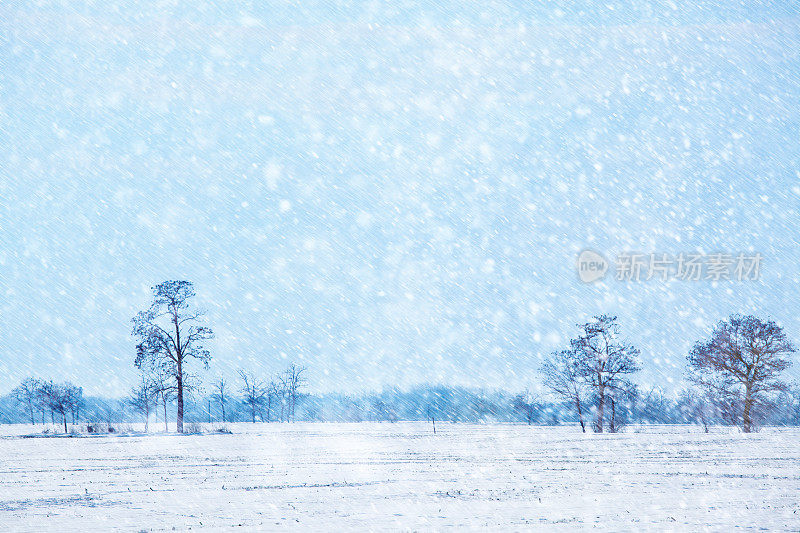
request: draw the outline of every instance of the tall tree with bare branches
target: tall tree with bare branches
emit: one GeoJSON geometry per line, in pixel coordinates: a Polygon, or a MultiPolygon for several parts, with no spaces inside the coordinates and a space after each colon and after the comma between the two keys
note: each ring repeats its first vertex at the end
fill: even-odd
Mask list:
{"type": "Polygon", "coordinates": [[[149,309],[138,313],[133,319],[133,336],[138,339],[136,358],[134,364],[138,368],[159,366],[168,372],[175,381],[177,401],[177,431],[183,433],[184,393],[187,377],[186,365],[194,358],[207,368],[211,357],[209,351],[204,347],[204,342],[214,337],[211,329],[201,324],[204,313],[191,307],[190,301],[195,295],[193,284],[188,281],[165,281],[153,288],[153,301],[149,309]]]}
{"type": "Polygon", "coordinates": [[[743,432],[750,433],[754,427],[753,413],[755,406],[767,404],[766,394],[788,390],[787,384],[780,380],[780,375],[792,364],[787,356],[797,350],[783,331],[774,321],[764,321],[753,316],[734,315],[718,323],[714,329],[709,340],[696,343],[687,357],[690,367],[689,377],[700,388],[727,404],[741,405],[740,418],[743,432]],[[734,398],[741,401],[731,402],[734,398]]]}
{"type": "Polygon", "coordinates": [[[596,397],[596,414],[594,430],[600,433],[604,431],[606,401],[610,393],[617,391],[633,390],[633,386],[627,377],[639,370],[638,358],[639,350],[621,339],[617,317],[608,315],[598,315],[591,321],[580,326],[584,333],[571,341],[571,350],[577,357],[577,370],[583,381],[591,387],[596,397]]]}
{"type": "Polygon", "coordinates": [[[545,361],[542,367],[545,385],[557,395],[572,403],[577,409],[582,430],[586,432],[581,405],[584,394],[591,392],[596,400],[594,431],[603,433],[605,425],[605,412],[607,399],[613,402],[614,420],[609,429],[616,431],[616,402],[614,398],[631,394],[636,388],[627,378],[639,370],[638,360],[639,350],[620,339],[620,332],[616,317],[607,315],[595,316],[592,321],[579,325],[583,334],[571,340],[569,349],[554,352],[545,361]]]}

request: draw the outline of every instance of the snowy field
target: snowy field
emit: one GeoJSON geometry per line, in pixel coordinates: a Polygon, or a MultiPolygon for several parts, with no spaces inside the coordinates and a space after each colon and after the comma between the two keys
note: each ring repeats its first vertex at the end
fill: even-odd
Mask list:
{"type": "Polygon", "coordinates": [[[657,530],[661,531],[800,530],[800,430],[769,428],[748,436],[729,428],[716,428],[709,434],[689,426],[633,428],[620,435],[583,435],[573,427],[490,426],[437,424],[436,436],[425,423],[298,424],[231,424],[233,434],[118,436],[74,438],[21,438],[31,426],[3,426],[0,441],[0,530],[27,531],[221,529],[250,530],[441,530],[450,529],[517,530],[657,530]]]}

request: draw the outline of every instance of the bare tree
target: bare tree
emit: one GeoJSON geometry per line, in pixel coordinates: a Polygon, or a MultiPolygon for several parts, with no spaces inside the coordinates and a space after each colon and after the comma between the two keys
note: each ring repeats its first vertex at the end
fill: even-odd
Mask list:
{"type": "Polygon", "coordinates": [[[524,392],[514,397],[512,406],[516,410],[524,413],[528,425],[532,425],[536,410],[537,397],[528,390],[526,389],[524,392]]]}
{"type": "Polygon", "coordinates": [[[144,374],[142,374],[140,383],[133,387],[129,396],[125,402],[135,411],[142,415],[144,419],[144,432],[148,431],[149,418],[150,412],[154,409],[157,404],[158,392],[153,382],[144,374]]]}
{"type": "Polygon", "coordinates": [[[47,382],[41,382],[38,394],[42,401],[52,413],[59,414],[63,422],[64,432],[68,433],[67,424],[67,415],[74,407],[74,403],[77,397],[74,391],[76,387],[69,383],[57,384],[52,381],[47,382]]]}
{"type": "Polygon", "coordinates": [[[667,411],[669,402],[663,390],[657,386],[651,386],[645,388],[638,399],[637,410],[638,416],[643,420],[653,423],[666,423],[667,411]]]}
{"type": "Polygon", "coordinates": [[[222,422],[225,423],[226,419],[225,405],[227,400],[227,384],[224,378],[220,378],[213,385],[215,392],[212,396],[220,405],[221,409],[222,418],[222,422]]]}
{"type": "Polygon", "coordinates": [[[271,411],[275,402],[282,401],[282,390],[279,381],[273,380],[267,384],[266,403],[266,422],[270,422],[271,418],[271,411]]]}
{"type": "Polygon", "coordinates": [[[431,421],[432,424],[433,434],[436,434],[436,428],[435,424],[436,418],[436,410],[435,406],[429,404],[426,408],[426,419],[431,421]]]}
{"type": "Polygon", "coordinates": [[[46,395],[45,382],[41,380],[37,380],[38,386],[35,396],[35,405],[37,410],[41,415],[41,421],[42,425],[46,425],[46,415],[49,410],[51,414],[51,423],[54,419],[54,415],[52,409],[49,409],[47,400],[46,395]]]}
{"type": "Polygon", "coordinates": [[[177,432],[183,432],[184,392],[187,376],[185,366],[191,359],[197,359],[207,368],[211,357],[209,352],[202,343],[214,337],[212,330],[199,324],[204,313],[190,309],[190,299],[196,295],[192,283],[187,281],[166,281],[153,288],[153,301],[149,309],[138,313],[133,320],[133,335],[139,340],[135,362],[136,368],[153,367],[162,367],[175,379],[177,402],[177,432]]]}
{"type": "Polygon", "coordinates": [[[68,384],[66,392],[72,418],[73,425],[76,424],[80,414],[80,410],[84,405],[83,392],[82,388],[74,385],[68,384]]]}
{"type": "Polygon", "coordinates": [[[712,408],[712,403],[704,391],[699,391],[695,388],[688,388],[681,391],[678,403],[679,407],[682,411],[683,417],[685,421],[692,421],[702,425],[705,433],[709,433],[709,425],[714,415],[712,408]]]}
{"type": "Polygon", "coordinates": [[[269,392],[263,381],[259,380],[252,371],[249,373],[239,370],[239,375],[243,383],[241,390],[242,398],[243,403],[247,406],[250,411],[252,424],[256,422],[256,415],[261,416],[262,407],[269,392]]]}
{"type": "MultiPolygon", "coordinates": [[[[156,395],[156,403],[160,403],[163,410],[163,419],[165,428],[165,432],[168,432],[168,417],[167,410],[169,402],[175,397],[177,389],[175,381],[169,372],[163,366],[159,365],[150,369],[148,373],[148,378],[156,395]]],[[[186,382],[183,387],[186,389],[186,382]]]]}
{"type": "Polygon", "coordinates": [[[35,426],[35,415],[34,410],[36,406],[38,392],[41,386],[41,382],[39,380],[32,378],[26,378],[11,392],[18,403],[25,405],[30,416],[31,424],[35,426]]]}
{"type": "Polygon", "coordinates": [[[586,392],[586,385],[579,371],[578,358],[574,350],[562,350],[553,353],[545,360],[541,368],[544,379],[544,385],[551,390],[554,394],[576,408],[582,432],[586,431],[582,407],[586,392]]]}
{"type": "Polygon", "coordinates": [[[785,404],[790,423],[793,425],[800,425],[800,384],[794,383],[790,388],[788,395],[787,401],[785,404]]]}
{"type": "Polygon", "coordinates": [[[712,396],[729,405],[741,404],[741,423],[743,432],[750,433],[754,426],[754,408],[761,406],[766,410],[767,402],[766,394],[787,390],[787,385],[778,378],[792,363],[785,357],[796,350],[783,331],[774,321],[763,321],[753,316],[734,315],[716,325],[708,341],[696,343],[688,357],[690,368],[689,376],[692,382],[712,396]]]}
{"type": "Polygon", "coordinates": [[[304,376],[307,367],[299,366],[293,363],[284,372],[281,379],[286,400],[286,421],[294,421],[297,401],[300,396],[302,388],[306,385],[307,381],[304,376]]]}
{"type": "Polygon", "coordinates": [[[638,360],[639,350],[633,346],[624,342],[619,339],[619,327],[616,316],[601,315],[580,326],[584,334],[571,341],[571,352],[577,356],[577,370],[583,381],[591,387],[597,400],[594,430],[599,433],[603,432],[605,423],[604,416],[605,406],[608,393],[614,390],[620,391],[633,388],[626,376],[639,371],[638,360]]]}
{"type": "MultiPolygon", "coordinates": [[[[42,410],[49,410],[51,417],[51,424],[55,425],[55,412],[54,405],[58,400],[58,393],[57,386],[51,381],[42,381],[37,392],[37,396],[42,410]]],[[[65,424],[65,433],[67,432],[65,424]]]]}
{"type": "Polygon", "coordinates": [[[290,420],[290,401],[289,397],[290,383],[287,370],[280,373],[274,379],[276,395],[276,400],[280,409],[278,420],[282,422],[290,420]]]}
{"type": "Polygon", "coordinates": [[[619,408],[623,405],[630,406],[636,398],[638,394],[636,386],[629,382],[624,381],[616,386],[611,387],[607,389],[608,399],[611,409],[611,414],[608,427],[610,433],[614,433],[618,432],[624,427],[625,419],[618,416],[619,408]]]}

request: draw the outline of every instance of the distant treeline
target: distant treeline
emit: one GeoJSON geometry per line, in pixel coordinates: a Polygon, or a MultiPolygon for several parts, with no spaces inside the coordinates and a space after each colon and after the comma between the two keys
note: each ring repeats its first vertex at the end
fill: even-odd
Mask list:
{"type": "MultiPolygon", "coordinates": [[[[531,393],[489,392],[475,389],[440,386],[421,386],[407,391],[389,390],[379,393],[356,395],[328,394],[319,395],[302,394],[297,397],[293,416],[287,417],[289,410],[286,399],[279,397],[269,410],[262,404],[254,416],[245,396],[230,396],[225,403],[225,422],[276,422],[285,421],[346,422],[380,421],[384,422],[432,420],[459,423],[511,423],[544,425],[577,424],[578,416],[573,404],[548,401],[531,393]]],[[[657,388],[640,390],[634,398],[619,405],[616,412],[618,427],[631,423],[676,424],[710,424],[737,425],[739,421],[730,417],[723,411],[708,410],[689,389],[676,395],[670,395],[657,388]]],[[[67,412],[69,424],[103,423],[112,424],[144,422],[142,413],[131,405],[130,399],[111,399],[88,396],[80,398],[74,413],[67,412]]],[[[800,425],[800,390],[794,389],[776,396],[774,404],[761,421],[761,425],[800,425]]],[[[207,396],[193,395],[186,398],[185,415],[186,422],[209,422],[223,423],[222,405],[217,394],[207,396]]],[[[27,406],[12,394],[0,397],[0,423],[31,423],[31,414],[27,406]]],[[[35,424],[62,424],[62,414],[50,411],[46,403],[34,406],[33,419],[35,424]]],[[[149,422],[163,424],[163,410],[155,409],[150,413],[149,422]]],[[[175,427],[173,401],[169,401],[168,422],[172,431],[175,427]]]]}

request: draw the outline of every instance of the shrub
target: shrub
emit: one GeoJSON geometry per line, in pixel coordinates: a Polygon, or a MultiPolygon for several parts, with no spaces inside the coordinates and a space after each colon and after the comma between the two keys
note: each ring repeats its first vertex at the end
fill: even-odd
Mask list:
{"type": "Polygon", "coordinates": [[[187,434],[200,434],[203,432],[202,428],[199,424],[195,423],[189,423],[184,425],[184,433],[187,434]]]}

